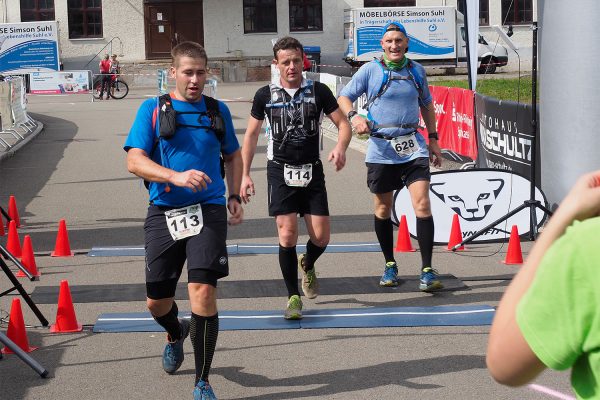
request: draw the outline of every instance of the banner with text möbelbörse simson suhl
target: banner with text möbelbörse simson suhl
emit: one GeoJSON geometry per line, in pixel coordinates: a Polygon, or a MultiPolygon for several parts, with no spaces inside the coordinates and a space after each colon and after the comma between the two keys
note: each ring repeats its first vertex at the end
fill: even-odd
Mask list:
{"type": "MultiPolygon", "coordinates": [[[[532,124],[532,105],[518,103],[510,101],[502,101],[475,93],[475,111],[478,136],[478,148],[477,167],[513,171],[531,180],[531,168],[534,142],[539,150],[532,124]]],[[[539,164],[539,155],[536,164],[536,182],[540,182],[539,164]]]]}

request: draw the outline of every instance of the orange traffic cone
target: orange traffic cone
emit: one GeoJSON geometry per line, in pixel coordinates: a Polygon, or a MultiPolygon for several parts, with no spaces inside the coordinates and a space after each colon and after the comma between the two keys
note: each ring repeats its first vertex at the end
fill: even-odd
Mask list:
{"type": "MultiPolygon", "coordinates": [[[[17,345],[25,352],[30,352],[38,348],[36,347],[31,347],[29,344],[26,331],[21,307],[19,298],[14,298],[12,302],[7,333],[7,337],[13,341],[17,345]]],[[[13,354],[13,352],[6,346],[1,352],[5,354],[13,354]]]]}
{"type": "Polygon", "coordinates": [[[8,214],[10,218],[16,222],[16,227],[21,227],[21,225],[18,211],[15,198],[12,194],[9,198],[8,214]]]}
{"type": "Polygon", "coordinates": [[[16,224],[14,220],[11,220],[9,224],[8,235],[7,243],[6,248],[14,257],[22,257],[22,251],[20,241],[17,230],[16,224]]]}
{"type": "Polygon", "coordinates": [[[51,254],[52,257],[69,257],[74,255],[70,248],[69,240],[66,226],[66,222],[63,218],[59,222],[59,228],[58,232],[54,251],[51,254]]]}
{"type": "MultiPolygon", "coordinates": [[[[450,236],[447,248],[447,250],[452,250],[454,246],[455,246],[461,243],[463,239],[458,214],[455,213],[453,217],[450,236]]],[[[464,245],[455,250],[464,250],[464,245]]]]}
{"type": "Polygon", "coordinates": [[[5,230],[3,222],[2,214],[0,212],[0,236],[5,236],[5,230]]]}
{"type": "Polygon", "coordinates": [[[409,232],[405,215],[402,215],[399,227],[396,247],[394,252],[414,252],[415,250],[412,245],[410,238],[409,232]]]}
{"type": "Polygon", "coordinates": [[[82,325],[77,322],[70,291],[67,280],[61,280],[58,301],[58,306],[55,324],[51,325],[50,332],[57,333],[78,332],[82,331],[82,325]]]}
{"type": "MultiPolygon", "coordinates": [[[[25,235],[24,238],[22,250],[22,255],[21,262],[31,275],[38,278],[40,277],[40,273],[37,269],[32,246],[31,240],[29,235],[25,235]]],[[[20,270],[16,275],[16,277],[27,277],[27,275],[20,270]]]]}
{"type": "Polygon", "coordinates": [[[506,257],[503,263],[508,264],[523,264],[523,259],[518,230],[517,225],[513,225],[511,230],[511,234],[509,239],[509,243],[507,252],[506,257]]]}

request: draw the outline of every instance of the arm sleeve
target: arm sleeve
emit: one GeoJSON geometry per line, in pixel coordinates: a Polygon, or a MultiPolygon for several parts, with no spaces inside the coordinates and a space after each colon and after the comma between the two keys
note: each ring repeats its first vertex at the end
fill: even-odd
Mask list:
{"type": "Polygon", "coordinates": [[[270,100],[270,93],[269,86],[266,86],[259,89],[255,94],[250,114],[254,118],[258,120],[264,120],[265,116],[265,106],[270,100]]]}
{"type": "Polygon", "coordinates": [[[156,134],[153,125],[153,111],[158,107],[157,98],[144,100],[139,108],[134,121],[124,145],[124,150],[127,151],[131,148],[140,148],[150,155],[154,144],[156,134]]]}
{"type": "Polygon", "coordinates": [[[571,227],[563,237],[556,241],[541,260],[532,285],[518,304],[516,314],[517,322],[524,337],[532,350],[545,365],[553,369],[562,370],[571,367],[585,350],[588,335],[599,328],[597,312],[599,297],[590,276],[595,276],[594,262],[590,254],[590,237],[598,237],[598,232],[587,233],[588,237],[576,231],[571,227]]]}
{"type": "Polygon", "coordinates": [[[327,116],[339,108],[337,101],[335,97],[328,86],[320,82],[315,82],[315,91],[316,99],[321,103],[323,111],[327,116]]]}
{"type": "Polygon", "coordinates": [[[219,101],[219,109],[226,127],[225,140],[223,148],[223,153],[227,154],[231,154],[238,150],[240,146],[236,136],[234,128],[230,111],[227,105],[219,101]]]}

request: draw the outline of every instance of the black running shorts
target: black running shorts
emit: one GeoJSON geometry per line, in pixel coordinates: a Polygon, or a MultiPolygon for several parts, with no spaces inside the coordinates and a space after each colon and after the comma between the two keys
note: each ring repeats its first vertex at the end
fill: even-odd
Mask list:
{"type": "Polygon", "coordinates": [[[367,176],[367,184],[372,194],[379,194],[386,193],[401,189],[416,181],[422,180],[431,181],[431,176],[429,162],[429,158],[421,157],[405,163],[399,164],[388,164],[366,163],[368,169],[367,176]]]}
{"type": "Polygon", "coordinates": [[[203,221],[204,225],[201,232],[197,235],[176,241],[172,239],[167,227],[164,212],[172,208],[151,205],[148,209],[147,217],[144,225],[146,262],[145,271],[147,292],[148,298],[159,299],[174,296],[177,282],[181,275],[184,263],[187,259],[188,282],[197,283],[206,283],[216,286],[217,280],[228,275],[228,256],[226,247],[227,229],[227,214],[226,207],[222,205],[207,204],[202,206],[203,221]]]}
{"type": "Polygon", "coordinates": [[[313,176],[307,187],[293,187],[286,185],[284,178],[284,165],[275,161],[269,160],[267,164],[268,198],[268,210],[270,216],[283,215],[293,213],[298,213],[301,217],[305,214],[324,216],[329,216],[328,203],[323,166],[320,160],[314,163],[312,168],[313,176]]]}

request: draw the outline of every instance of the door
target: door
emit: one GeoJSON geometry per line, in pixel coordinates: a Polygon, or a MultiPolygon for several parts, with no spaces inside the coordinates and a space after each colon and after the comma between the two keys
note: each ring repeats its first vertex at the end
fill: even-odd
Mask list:
{"type": "Polygon", "coordinates": [[[145,18],[145,36],[146,58],[153,59],[170,58],[171,49],[178,43],[185,41],[194,41],[203,45],[203,23],[202,0],[182,0],[170,2],[166,2],[153,0],[145,0],[144,8],[145,18]]]}

